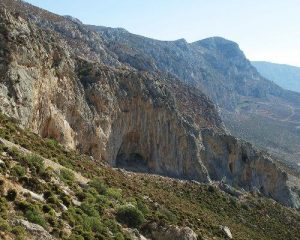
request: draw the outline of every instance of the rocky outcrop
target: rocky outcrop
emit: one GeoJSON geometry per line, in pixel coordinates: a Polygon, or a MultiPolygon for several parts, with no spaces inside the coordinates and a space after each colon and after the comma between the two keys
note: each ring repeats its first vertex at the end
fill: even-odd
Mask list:
{"type": "Polygon", "coordinates": [[[232,234],[230,230],[227,226],[222,226],[221,224],[220,228],[224,234],[227,240],[228,239],[233,239],[233,238],[232,234]]]}
{"type": "Polygon", "coordinates": [[[144,227],[147,235],[150,239],[157,240],[174,240],[172,239],[181,240],[197,240],[197,235],[191,228],[187,227],[181,227],[169,225],[160,225],[156,223],[149,223],[148,225],[144,227]]]}
{"type": "Polygon", "coordinates": [[[55,238],[48,233],[43,227],[37,224],[31,223],[25,220],[21,219],[16,219],[11,222],[11,224],[14,226],[21,226],[25,228],[27,232],[28,232],[34,237],[32,238],[37,240],[40,239],[50,240],[54,240],[55,238]]]}
{"type": "Polygon", "coordinates": [[[300,133],[299,129],[300,121],[297,111],[300,107],[300,93],[284,90],[272,82],[262,77],[251,64],[239,47],[237,43],[228,40],[220,37],[213,37],[190,43],[182,39],[175,41],[160,41],[133,34],[123,29],[89,26],[89,28],[98,32],[104,40],[106,47],[117,55],[119,61],[139,69],[151,71],[161,71],[177,77],[181,81],[199,89],[212,99],[220,108],[220,113],[227,128],[236,136],[246,140],[257,146],[265,148],[280,159],[292,163],[295,169],[299,161],[299,151],[300,133]]]}
{"type": "Polygon", "coordinates": [[[250,191],[258,189],[261,193],[289,206],[299,207],[300,203],[297,196],[292,192],[287,184],[288,178],[288,174],[279,168],[268,154],[262,152],[257,150],[250,144],[237,139],[228,135],[222,135],[216,134],[210,131],[202,131],[203,142],[205,147],[202,158],[211,178],[218,181],[224,180],[231,185],[238,186],[250,191]]]}
{"type": "MultiPolygon", "coordinates": [[[[205,182],[226,178],[228,182],[247,189],[258,188],[262,193],[275,199],[286,205],[297,207],[298,203],[287,183],[287,175],[276,166],[270,158],[257,151],[250,145],[227,135],[216,109],[210,100],[199,90],[186,85],[171,75],[155,71],[142,71],[120,62],[117,56],[107,48],[100,35],[88,29],[79,22],[43,11],[18,1],[4,1],[5,6],[0,11],[0,36],[2,49],[1,53],[0,110],[20,120],[21,124],[46,137],[54,138],[72,149],[77,149],[99,161],[104,161],[114,166],[140,171],[205,182]],[[24,7],[21,13],[15,10],[24,7]]],[[[187,43],[183,41],[173,43],[183,49],[187,43]]]]}

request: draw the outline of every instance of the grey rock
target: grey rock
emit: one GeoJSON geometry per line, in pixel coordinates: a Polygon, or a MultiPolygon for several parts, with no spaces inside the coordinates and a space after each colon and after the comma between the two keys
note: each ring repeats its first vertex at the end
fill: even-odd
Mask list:
{"type": "Polygon", "coordinates": [[[147,227],[148,237],[154,240],[175,240],[173,239],[180,240],[197,240],[197,235],[193,230],[188,227],[181,227],[169,225],[161,226],[159,226],[155,223],[150,223],[147,227]]]}
{"type": "Polygon", "coordinates": [[[227,226],[222,226],[221,224],[220,228],[223,232],[227,239],[233,239],[233,238],[232,234],[230,230],[227,226]]]}
{"type": "Polygon", "coordinates": [[[32,223],[29,222],[25,220],[21,219],[16,219],[11,221],[12,225],[17,226],[22,226],[35,237],[34,239],[54,240],[55,238],[50,235],[42,226],[32,223]]]}

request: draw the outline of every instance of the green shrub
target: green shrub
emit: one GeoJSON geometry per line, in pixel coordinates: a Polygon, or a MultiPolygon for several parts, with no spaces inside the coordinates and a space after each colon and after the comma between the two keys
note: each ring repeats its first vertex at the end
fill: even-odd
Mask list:
{"type": "Polygon", "coordinates": [[[18,178],[23,177],[26,175],[26,169],[22,166],[18,164],[16,164],[11,170],[11,174],[16,177],[18,178]]]}
{"type": "Polygon", "coordinates": [[[85,240],[83,236],[79,235],[75,234],[77,233],[72,233],[68,239],[69,240],[85,240]]]}
{"type": "Polygon", "coordinates": [[[18,210],[20,210],[24,212],[29,209],[30,209],[32,205],[28,202],[26,201],[16,201],[15,204],[18,210]]]}
{"type": "Polygon", "coordinates": [[[107,192],[106,194],[110,197],[114,198],[114,199],[118,200],[122,198],[122,190],[120,189],[113,188],[109,188],[108,187],[107,192]]]}
{"type": "Polygon", "coordinates": [[[35,208],[30,209],[26,211],[25,216],[28,220],[29,221],[33,223],[35,223],[41,226],[45,227],[46,225],[46,221],[43,215],[39,209],[35,207],[35,208]]]}
{"type": "Polygon", "coordinates": [[[23,240],[26,234],[26,229],[25,231],[24,227],[20,226],[14,226],[11,231],[11,233],[12,233],[16,236],[15,240],[23,240]]]}
{"type": "Polygon", "coordinates": [[[17,147],[13,147],[9,149],[8,150],[9,154],[15,159],[19,159],[22,158],[22,155],[17,147]]]}
{"type": "Polygon", "coordinates": [[[102,195],[106,194],[107,190],[107,186],[106,185],[103,181],[102,179],[98,178],[96,178],[89,182],[89,185],[94,188],[95,188],[98,193],[102,195]]]}
{"type": "Polygon", "coordinates": [[[69,210],[63,212],[62,215],[62,219],[67,221],[70,225],[70,226],[74,227],[76,225],[80,224],[82,222],[82,218],[81,215],[83,215],[83,211],[80,209],[75,207],[71,207],[67,209],[69,210]]]}
{"type": "Polygon", "coordinates": [[[45,199],[48,202],[46,203],[57,205],[55,206],[60,206],[60,202],[56,195],[51,191],[47,191],[43,193],[43,195],[45,199]]]}
{"type": "Polygon", "coordinates": [[[135,228],[139,227],[144,221],[144,217],[143,213],[134,206],[132,205],[126,205],[119,207],[117,210],[117,215],[116,213],[117,221],[119,222],[127,225],[128,227],[135,228]]]}
{"type": "Polygon", "coordinates": [[[5,217],[5,218],[7,217],[8,207],[9,207],[6,199],[2,197],[0,199],[0,215],[1,217],[5,217]]]}
{"type": "Polygon", "coordinates": [[[26,188],[30,190],[39,193],[41,193],[46,190],[45,189],[46,185],[41,182],[40,181],[38,177],[33,177],[29,178],[25,176],[19,179],[20,183],[26,188]]]}
{"type": "Polygon", "coordinates": [[[147,215],[149,212],[149,210],[147,206],[143,201],[144,200],[142,200],[138,198],[139,199],[136,199],[137,204],[137,208],[145,215],[147,215]]]}
{"type": "Polygon", "coordinates": [[[3,179],[0,179],[0,196],[3,196],[4,192],[4,188],[5,182],[3,179]]]}
{"type": "Polygon", "coordinates": [[[17,197],[17,193],[16,190],[12,189],[10,189],[7,191],[6,198],[8,201],[15,201],[16,197],[17,197]]]}
{"type": "Polygon", "coordinates": [[[84,230],[88,232],[101,233],[102,233],[106,232],[106,228],[104,227],[102,222],[101,221],[99,217],[95,217],[83,216],[83,220],[82,225],[84,230]]]}
{"type": "MultiPolygon", "coordinates": [[[[121,228],[118,224],[114,218],[110,218],[108,219],[104,219],[104,226],[108,228],[114,235],[119,235],[117,234],[122,232],[121,228]]],[[[121,233],[122,237],[124,236],[121,233]]]]}
{"type": "Polygon", "coordinates": [[[46,142],[47,146],[53,149],[57,148],[59,145],[59,143],[54,139],[46,139],[46,142]]]}
{"type": "Polygon", "coordinates": [[[37,155],[26,155],[25,157],[25,161],[26,161],[29,167],[32,172],[32,173],[37,174],[43,174],[45,170],[44,159],[37,155]]]}
{"type": "Polygon", "coordinates": [[[70,197],[66,195],[62,195],[60,198],[63,203],[66,207],[69,207],[72,203],[72,201],[70,197]]]}
{"type": "Polygon", "coordinates": [[[0,219],[0,231],[10,231],[10,226],[7,221],[1,218],[0,219]]]}
{"type": "Polygon", "coordinates": [[[48,182],[52,181],[51,180],[52,175],[53,177],[53,169],[51,167],[47,167],[43,173],[41,175],[42,179],[48,182]]]}
{"type": "Polygon", "coordinates": [[[89,216],[94,217],[99,217],[99,212],[95,209],[93,205],[86,202],[83,202],[80,206],[80,208],[83,212],[89,216]]]}
{"type": "Polygon", "coordinates": [[[116,233],[115,236],[115,240],[125,240],[125,239],[122,233],[118,232],[120,233],[116,233]]]}
{"type": "Polygon", "coordinates": [[[64,169],[60,169],[60,175],[59,175],[61,180],[66,183],[68,184],[72,184],[75,180],[75,176],[73,172],[67,169],[63,168],[64,169]]]}

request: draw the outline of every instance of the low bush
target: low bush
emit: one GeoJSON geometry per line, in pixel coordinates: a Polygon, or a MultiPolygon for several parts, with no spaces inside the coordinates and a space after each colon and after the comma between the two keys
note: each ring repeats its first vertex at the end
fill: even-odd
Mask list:
{"type": "Polygon", "coordinates": [[[72,184],[75,180],[75,176],[73,172],[67,169],[64,168],[60,170],[60,175],[59,175],[61,180],[66,183],[68,184],[72,184]]]}
{"type": "Polygon", "coordinates": [[[15,236],[15,238],[13,239],[17,240],[21,240],[25,239],[26,233],[26,229],[25,231],[24,227],[20,226],[14,226],[11,230],[11,234],[12,232],[15,236]]]}
{"type": "Polygon", "coordinates": [[[94,188],[95,188],[98,193],[102,195],[106,194],[107,190],[107,186],[106,185],[103,181],[102,179],[98,178],[96,178],[89,182],[89,185],[94,188]]]}
{"type": "Polygon", "coordinates": [[[134,228],[138,228],[144,221],[144,217],[143,213],[134,206],[132,205],[126,205],[122,206],[117,209],[116,218],[118,222],[125,224],[129,227],[134,228]]]}
{"type": "Polygon", "coordinates": [[[7,221],[1,218],[0,219],[0,231],[10,231],[10,226],[7,221]]]}
{"type": "Polygon", "coordinates": [[[84,202],[80,205],[80,209],[87,215],[93,217],[100,217],[99,214],[99,213],[92,204],[86,203],[88,202],[84,202]]]}
{"type": "Polygon", "coordinates": [[[25,161],[26,161],[32,173],[35,174],[42,175],[44,172],[45,170],[44,159],[37,155],[26,155],[25,157],[25,161]]]}
{"type": "Polygon", "coordinates": [[[20,178],[25,176],[26,174],[26,169],[22,166],[18,164],[16,164],[16,165],[12,167],[11,172],[11,174],[15,177],[20,178]]]}
{"type": "Polygon", "coordinates": [[[28,220],[29,221],[33,223],[35,223],[43,227],[46,227],[46,221],[41,211],[36,207],[35,207],[31,209],[30,209],[25,212],[25,216],[28,220]]]}
{"type": "Polygon", "coordinates": [[[1,197],[0,200],[0,217],[2,217],[6,218],[7,216],[9,206],[8,205],[7,200],[3,197],[1,197]]]}
{"type": "Polygon", "coordinates": [[[16,197],[17,197],[17,193],[16,190],[12,189],[10,189],[7,191],[6,198],[8,201],[15,201],[16,197]]]}
{"type": "Polygon", "coordinates": [[[106,192],[107,196],[108,196],[117,200],[120,200],[122,197],[122,193],[121,189],[112,188],[108,188],[107,190],[107,194],[106,192]]]}
{"type": "Polygon", "coordinates": [[[37,193],[43,193],[44,190],[45,192],[46,185],[41,182],[38,177],[31,177],[29,178],[25,176],[19,179],[20,183],[26,188],[37,193]]]}

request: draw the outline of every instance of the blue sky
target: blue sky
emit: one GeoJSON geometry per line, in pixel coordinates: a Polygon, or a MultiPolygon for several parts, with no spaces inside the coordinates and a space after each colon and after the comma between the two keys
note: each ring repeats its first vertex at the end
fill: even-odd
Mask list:
{"type": "Polygon", "coordinates": [[[213,36],[221,36],[237,42],[250,60],[263,60],[300,66],[300,0],[155,0],[59,0],[26,0],[30,3],[56,13],[63,15],[71,15],[88,24],[100,25],[114,27],[122,27],[134,33],[162,40],[172,40],[183,38],[190,42],[213,36]]]}

